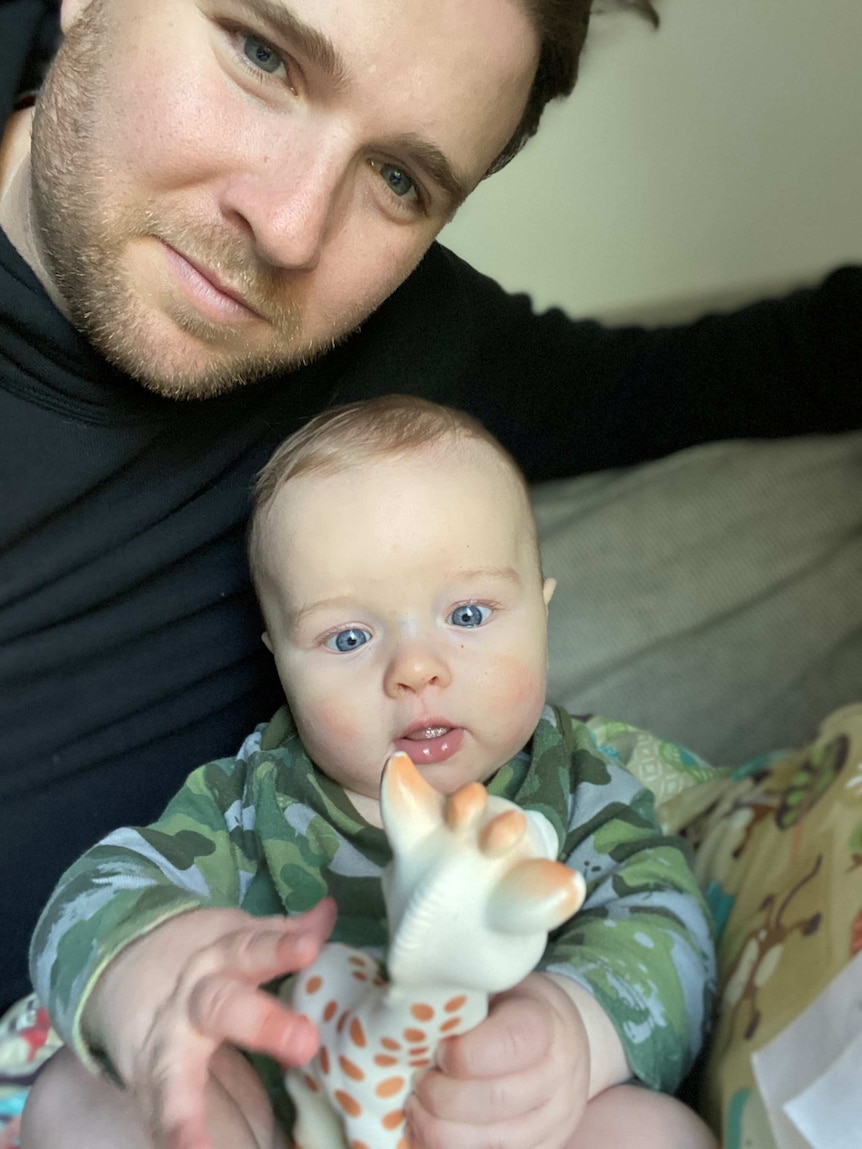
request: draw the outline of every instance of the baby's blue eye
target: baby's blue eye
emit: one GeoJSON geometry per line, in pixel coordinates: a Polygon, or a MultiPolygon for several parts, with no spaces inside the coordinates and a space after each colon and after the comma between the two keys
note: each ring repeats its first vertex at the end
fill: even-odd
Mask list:
{"type": "Polygon", "coordinates": [[[350,652],[370,641],[371,636],[368,631],[357,628],[349,628],[329,637],[325,642],[325,646],[330,649],[342,653],[350,652]]]}
{"type": "Polygon", "coordinates": [[[243,39],[243,51],[250,61],[263,71],[274,75],[282,65],[282,59],[274,49],[264,41],[253,35],[246,35],[243,39]]]}
{"type": "Polygon", "coordinates": [[[448,621],[455,626],[467,628],[476,628],[489,618],[492,612],[490,607],[478,604],[466,604],[456,608],[451,614],[448,621]]]}

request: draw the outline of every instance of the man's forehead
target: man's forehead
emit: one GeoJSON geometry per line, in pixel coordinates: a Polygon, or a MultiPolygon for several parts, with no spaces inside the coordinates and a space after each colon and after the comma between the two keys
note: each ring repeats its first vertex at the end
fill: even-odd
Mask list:
{"type": "Polygon", "coordinates": [[[539,44],[519,0],[433,0],[353,0],[347,5],[338,0],[226,0],[231,7],[244,11],[281,40],[277,45],[298,51],[302,62],[320,70],[335,87],[374,95],[394,116],[402,115],[399,138],[392,141],[419,153],[457,202],[478,181],[471,158],[490,138],[504,147],[519,121],[535,72],[539,44]]]}

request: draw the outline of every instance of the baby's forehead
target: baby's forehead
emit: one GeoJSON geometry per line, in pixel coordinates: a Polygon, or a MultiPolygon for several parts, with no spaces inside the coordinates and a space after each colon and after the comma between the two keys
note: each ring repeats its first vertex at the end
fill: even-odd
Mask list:
{"type": "Polygon", "coordinates": [[[520,533],[533,522],[528,490],[518,471],[491,443],[475,438],[455,437],[451,440],[435,441],[407,451],[331,457],[288,478],[274,495],[261,524],[264,533],[306,538],[319,525],[353,519],[387,521],[387,513],[400,522],[412,507],[428,526],[480,514],[508,533],[510,527],[520,533]]]}
{"type": "Polygon", "coordinates": [[[316,484],[349,488],[354,481],[387,478],[395,482],[409,482],[411,478],[456,477],[468,489],[490,484],[497,495],[502,498],[514,491],[526,490],[524,482],[512,461],[490,441],[464,434],[452,434],[403,450],[350,452],[349,447],[343,452],[303,471],[285,484],[285,489],[294,484],[297,492],[314,488],[316,484]]]}

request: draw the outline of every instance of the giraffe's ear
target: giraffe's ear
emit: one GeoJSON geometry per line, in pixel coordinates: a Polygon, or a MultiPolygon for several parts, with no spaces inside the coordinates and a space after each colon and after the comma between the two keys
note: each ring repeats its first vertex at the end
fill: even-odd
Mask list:
{"type": "Polygon", "coordinates": [[[391,756],[385,764],[381,780],[380,801],[383,824],[395,855],[402,854],[441,826],[443,814],[444,798],[427,783],[406,753],[400,752],[391,756]]]}
{"type": "Polygon", "coordinates": [[[540,858],[522,861],[513,867],[502,879],[493,892],[488,905],[489,925],[502,933],[525,934],[552,930],[564,922],[580,908],[585,896],[585,883],[581,874],[558,862],[540,858]]]}

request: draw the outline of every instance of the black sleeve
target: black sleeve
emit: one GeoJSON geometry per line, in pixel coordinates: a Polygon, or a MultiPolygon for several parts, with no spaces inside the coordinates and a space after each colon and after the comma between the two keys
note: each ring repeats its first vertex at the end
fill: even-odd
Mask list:
{"type": "Polygon", "coordinates": [[[834,272],[819,287],[795,291],[784,298],[757,303],[727,314],[712,314],[686,325],[654,329],[606,327],[594,322],[572,320],[557,309],[535,316],[526,296],[507,296],[498,286],[446,252],[459,286],[461,312],[467,326],[468,355],[453,400],[472,407],[509,447],[533,480],[635,464],[705,441],[739,438],[770,438],[853,429],[862,425],[862,268],[848,267],[834,272]]]}

